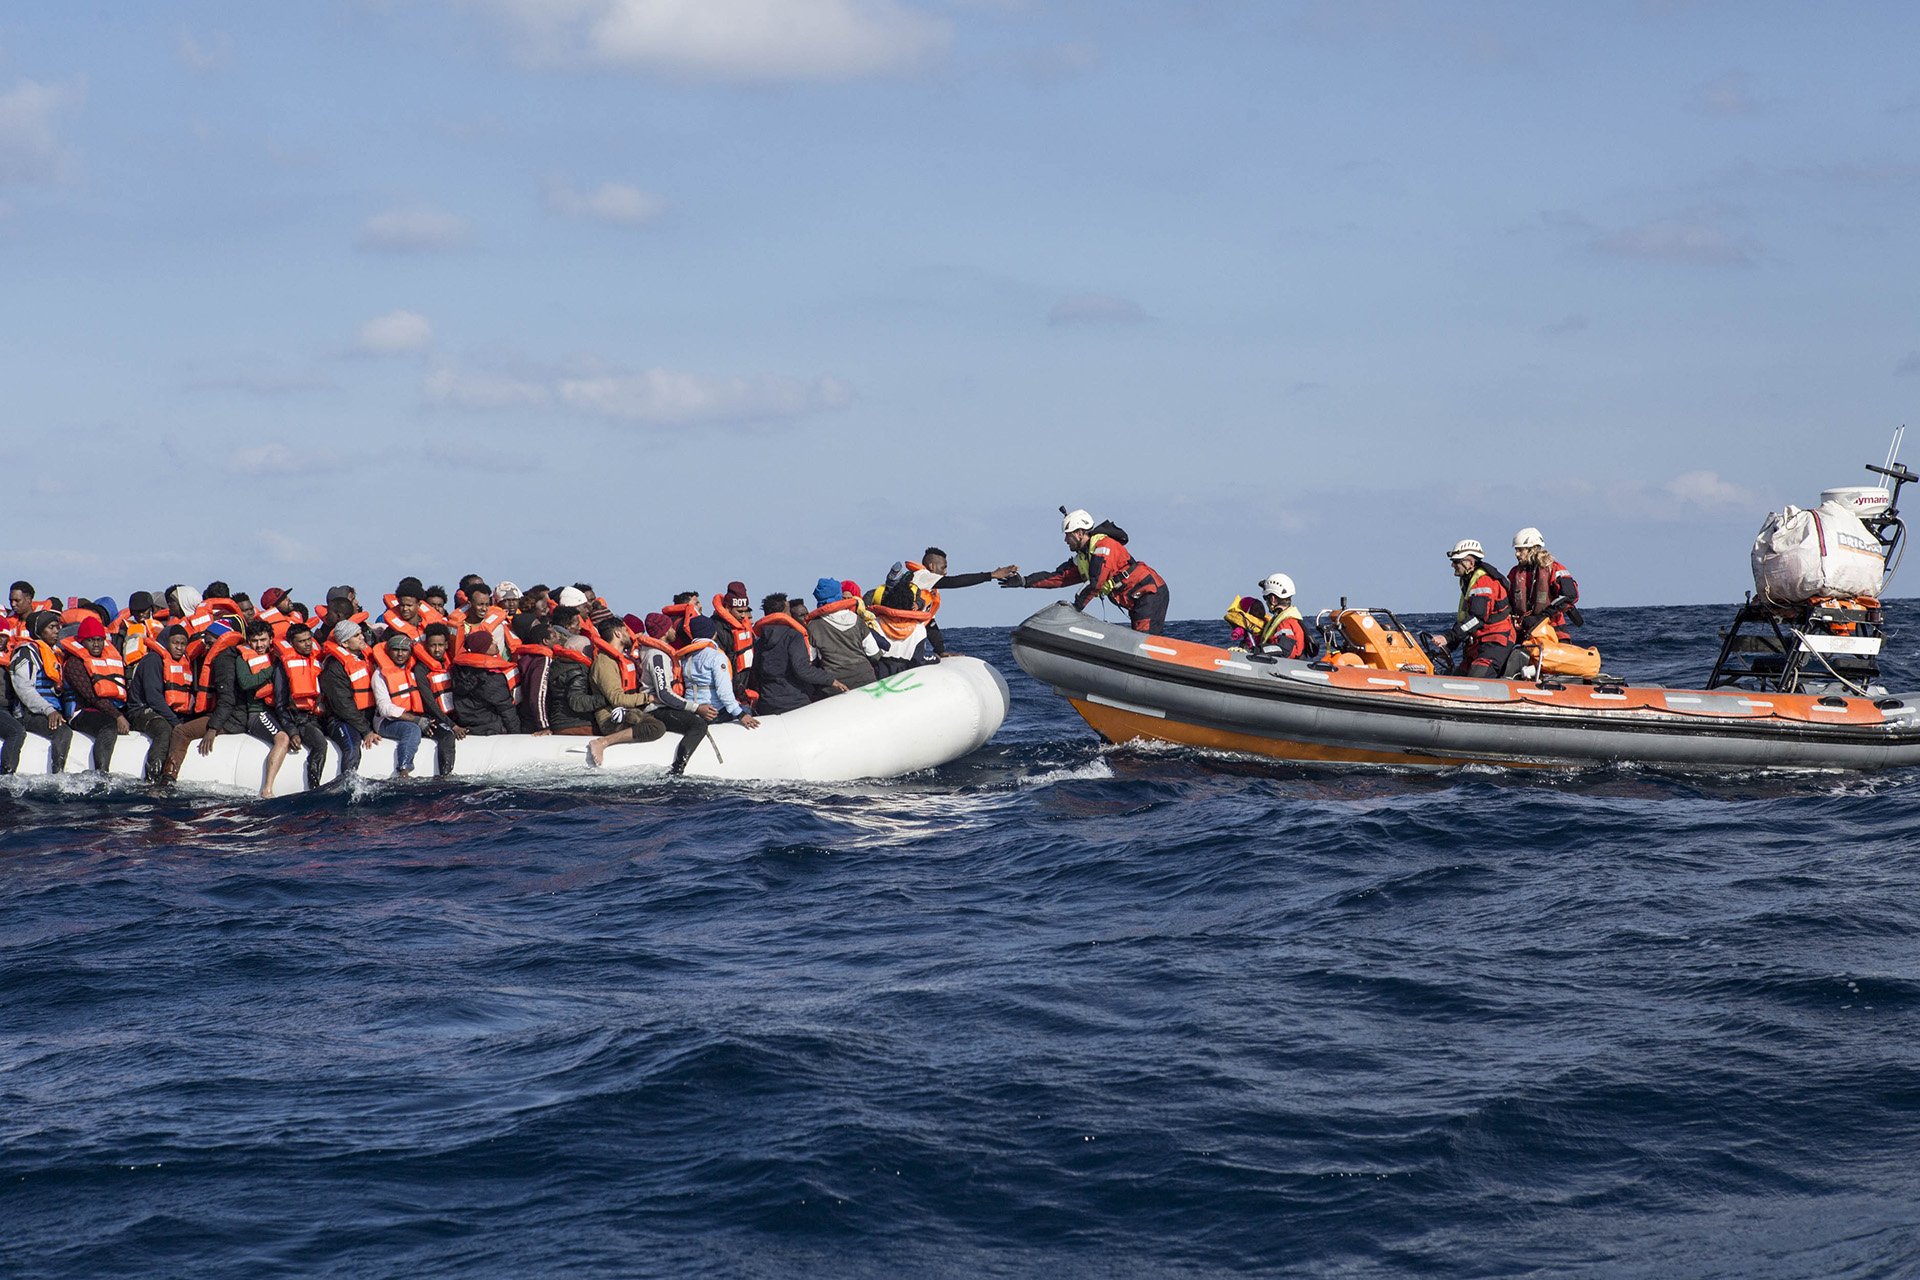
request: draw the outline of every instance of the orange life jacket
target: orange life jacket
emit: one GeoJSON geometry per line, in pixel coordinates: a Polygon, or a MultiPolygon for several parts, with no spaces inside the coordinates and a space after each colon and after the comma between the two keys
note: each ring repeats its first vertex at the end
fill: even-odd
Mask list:
{"type": "Polygon", "coordinates": [[[120,647],[126,665],[130,670],[150,651],[162,647],[159,641],[163,628],[155,621],[144,622],[129,620],[123,627],[120,647]]]}
{"type": "Polygon", "coordinates": [[[755,633],[752,625],[734,615],[727,606],[725,594],[716,594],[712,599],[713,615],[717,623],[728,631],[731,647],[730,656],[736,676],[749,671],[753,664],[753,653],[755,633]]]}
{"type": "Polygon", "coordinates": [[[416,674],[417,684],[442,714],[450,716],[452,711],[452,681],[450,664],[446,662],[436,663],[423,645],[416,645],[412,656],[414,664],[420,669],[416,674]]]}
{"type": "Polygon", "coordinates": [[[78,639],[68,639],[61,642],[61,650],[81,661],[86,668],[92,683],[93,696],[98,699],[109,700],[124,704],[127,699],[126,670],[122,656],[112,644],[103,645],[101,656],[95,658],[78,639]]]}
{"type": "Polygon", "coordinates": [[[851,609],[858,610],[863,602],[857,599],[845,598],[817,608],[810,612],[808,616],[808,621],[851,609]]]}
{"type": "MultiPolygon", "coordinates": [[[[550,657],[554,660],[576,662],[582,665],[590,665],[591,659],[585,654],[564,645],[549,649],[550,657]]],[[[524,646],[538,650],[539,646],[524,646]]]]}
{"type": "Polygon", "coordinates": [[[282,671],[286,677],[291,705],[296,710],[310,714],[317,711],[320,703],[319,674],[323,659],[321,651],[316,649],[303,657],[288,643],[281,641],[275,644],[282,671]]]}
{"type": "Polygon", "coordinates": [[[422,714],[424,709],[421,692],[411,673],[411,660],[405,666],[393,660],[383,643],[370,651],[387,687],[390,701],[403,712],[422,714]]]}
{"type": "MultiPolygon", "coordinates": [[[[445,614],[422,598],[419,602],[418,609],[421,627],[437,622],[445,622],[449,620],[445,614]]],[[[382,598],[388,615],[396,616],[398,596],[388,592],[382,598]]],[[[392,626],[391,621],[387,619],[387,625],[392,626]]]]}
{"type": "Polygon", "coordinates": [[[508,620],[504,609],[497,606],[489,606],[478,623],[469,621],[465,611],[456,614],[448,621],[456,639],[461,639],[472,630],[477,629],[491,632],[500,627],[508,620]]]}
{"type": "Polygon", "coordinates": [[[621,687],[623,692],[630,693],[637,692],[640,688],[640,678],[638,664],[628,652],[621,651],[611,644],[601,639],[596,634],[591,637],[591,642],[594,648],[614,661],[620,673],[621,687]]]}
{"type": "MultiPolygon", "coordinates": [[[[680,659],[701,645],[718,648],[709,640],[700,640],[681,650],[649,635],[642,634],[633,636],[635,644],[648,650],[664,659],[664,670],[670,673],[670,686],[674,694],[684,696],[684,681],[680,659]]],[[[659,669],[657,662],[649,663],[659,669]]]]}
{"type": "Polygon", "coordinates": [[[375,704],[372,688],[372,667],[368,661],[349,652],[330,640],[324,647],[324,654],[339,661],[348,677],[356,707],[363,711],[371,711],[375,704]]]}
{"type": "Polygon", "coordinates": [[[505,676],[510,693],[517,699],[519,678],[517,663],[512,659],[490,654],[476,654],[462,651],[453,656],[452,665],[498,672],[505,676]]]}
{"type": "Polygon", "coordinates": [[[205,645],[196,662],[197,677],[192,711],[196,716],[211,711],[215,701],[212,673],[214,659],[228,649],[242,646],[243,637],[239,631],[230,631],[205,645]]]}
{"type": "Polygon", "coordinates": [[[240,647],[239,661],[244,662],[254,676],[266,676],[265,681],[256,687],[253,693],[253,700],[268,706],[274,705],[275,700],[274,685],[271,678],[272,656],[268,651],[256,651],[242,643],[240,647]]]}
{"type": "Polygon", "coordinates": [[[218,617],[238,617],[241,612],[239,607],[231,598],[217,597],[203,601],[182,623],[191,636],[199,637],[218,617]]]}
{"type": "Polygon", "coordinates": [[[190,714],[195,700],[195,693],[191,666],[184,660],[175,661],[168,650],[161,648],[149,651],[157,655],[162,667],[162,680],[164,699],[168,708],[180,715],[190,714]]]}
{"type": "Polygon", "coordinates": [[[897,641],[903,641],[913,638],[916,629],[923,628],[934,619],[933,613],[921,610],[904,610],[889,608],[883,605],[873,604],[868,607],[878,629],[888,638],[897,641]]]}
{"type": "Polygon", "coordinates": [[[276,607],[257,610],[256,617],[260,620],[266,621],[272,628],[275,641],[284,641],[287,631],[294,624],[295,618],[276,607]]]}
{"type": "MultiPolygon", "coordinates": [[[[930,616],[937,614],[941,601],[939,591],[920,587],[916,581],[914,585],[915,596],[920,608],[930,616]]],[[[922,564],[905,560],[904,565],[909,574],[932,573],[922,564]]]]}
{"type": "Polygon", "coordinates": [[[753,625],[756,637],[764,627],[784,625],[799,633],[805,644],[809,660],[815,657],[814,647],[804,625],[787,613],[781,612],[764,616],[753,625]]]}

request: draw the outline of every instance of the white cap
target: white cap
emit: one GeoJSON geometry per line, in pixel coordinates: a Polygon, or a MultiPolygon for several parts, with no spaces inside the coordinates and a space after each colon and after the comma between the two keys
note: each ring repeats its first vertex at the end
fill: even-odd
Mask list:
{"type": "Polygon", "coordinates": [[[1063,533],[1091,530],[1094,526],[1094,521],[1090,514],[1082,509],[1076,509],[1066,514],[1062,524],[1063,533]]]}
{"type": "Polygon", "coordinates": [[[1274,573],[1262,580],[1259,585],[1263,593],[1272,595],[1282,599],[1291,599],[1295,593],[1295,584],[1290,577],[1282,573],[1274,573]]]}
{"type": "Polygon", "coordinates": [[[1525,527],[1516,532],[1513,538],[1513,546],[1516,551],[1532,548],[1544,547],[1544,539],[1539,529],[1531,527],[1525,527]]]}
{"type": "Polygon", "coordinates": [[[496,585],[493,595],[495,600],[518,598],[522,596],[523,592],[516,584],[509,580],[503,580],[496,585]]]}
{"type": "Polygon", "coordinates": [[[560,591],[557,597],[558,606],[579,608],[587,605],[588,599],[584,592],[573,586],[567,586],[560,591]]]}
{"type": "Polygon", "coordinates": [[[1472,557],[1484,560],[1485,556],[1485,549],[1479,541],[1472,539],[1463,539],[1455,544],[1448,554],[1449,560],[1457,560],[1468,557],[1472,557]]]}

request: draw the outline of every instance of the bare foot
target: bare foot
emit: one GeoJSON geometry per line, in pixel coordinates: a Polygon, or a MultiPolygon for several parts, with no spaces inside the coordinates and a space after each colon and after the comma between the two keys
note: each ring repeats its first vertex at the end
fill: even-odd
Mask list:
{"type": "Polygon", "coordinates": [[[272,790],[268,787],[263,786],[258,794],[261,799],[269,799],[273,798],[272,790]]]}
{"type": "Polygon", "coordinates": [[[588,744],[587,753],[591,767],[598,768],[603,765],[605,747],[596,740],[588,744]]]}

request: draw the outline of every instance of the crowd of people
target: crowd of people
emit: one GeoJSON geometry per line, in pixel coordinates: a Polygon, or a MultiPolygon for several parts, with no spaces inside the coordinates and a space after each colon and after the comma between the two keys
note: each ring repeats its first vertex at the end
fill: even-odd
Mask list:
{"type": "Polygon", "coordinates": [[[191,749],[209,754],[221,735],[247,734],[269,747],[259,793],[269,797],[288,756],[305,755],[308,787],[319,787],[330,743],[340,754],[342,777],[357,771],[363,748],[391,738],[398,775],[409,776],[430,741],[438,774],[451,772],[460,741],[471,735],[524,734],[581,736],[595,766],[610,746],[679,735],[671,770],[680,774],[715,722],[745,727],[947,655],[937,617],[943,592],[991,581],[1027,586],[1016,566],[951,575],[944,551],[930,546],[918,560],[895,563],[883,584],[866,593],[853,581],[822,576],[810,593],[763,595],[757,616],[743,581],[709,597],[687,590],[646,615],[616,612],[588,583],[525,588],[469,573],[451,591],[406,576],[377,602],[364,602],[353,585],[331,586],[315,608],[278,586],[253,596],[222,581],[132,593],[123,609],[113,598],[45,598],[26,580],[12,583],[0,635],[9,670],[0,709],[0,774],[16,771],[27,736],[48,738],[50,768],[63,771],[75,731],[91,736],[93,768],[108,770],[120,737],[139,732],[151,741],[142,772],[153,786],[171,785],[191,749]]]}
{"type": "MultiPolygon", "coordinates": [[[[1461,592],[1454,624],[1445,632],[1428,633],[1425,640],[1437,650],[1446,650],[1454,674],[1487,677],[1511,675],[1522,644],[1529,640],[1558,640],[1568,625],[1580,623],[1578,584],[1566,567],[1551,555],[1540,529],[1529,527],[1517,530],[1512,544],[1517,563],[1504,575],[1487,562],[1485,547],[1475,539],[1460,540],[1447,553],[1461,592]]],[[[1295,582],[1285,573],[1275,573],[1260,581],[1260,594],[1236,596],[1225,611],[1232,645],[1254,652],[1295,659],[1315,657],[1318,648],[1294,602],[1295,582]]]]}

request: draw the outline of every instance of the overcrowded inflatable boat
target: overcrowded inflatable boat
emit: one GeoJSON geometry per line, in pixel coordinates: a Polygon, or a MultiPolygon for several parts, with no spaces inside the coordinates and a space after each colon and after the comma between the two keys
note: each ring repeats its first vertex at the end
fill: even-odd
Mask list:
{"type": "MultiPolygon", "coordinates": [[[[933,665],[911,669],[782,715],[762,717],[756,730],[732,723],[716,725],[686,768],[688,777],[737,781],[840,782],[894,777],[950,763],[980,748],[997,732],[1008,710],[1007,684],[997,671],[979,659],[951,656],[933,665]]],[[[577,776],[587,772],[586,737],[471,734],[458,743],[452,777],[481,780],[577,776]]],[[[208,755],[189,749],[177,781],[182,790],[259,789],[268,747],[245,734],[219,736],[208,755]]],[[[642,782],[665,774],[679,739],[672,734],[650,743],[609,746],[603,770],[642,782]]],[[[112,757],[111,774],[138,781],[149,745],[144,735],[123,735],[112,757]]],[[[386,740],[363,751],[359,774],[367,781],[393,777],[393,744],[386,740]]],[[[29,738],[17,776],[46,776],[49,752],[45,738],[29,738]]],[[[68,774],[88,771],[92,743],[77,733],[65,764],[68,774]]],[[[277,778],[277,794],[300,792],[306,787],[305,767],[291,762],[277,778]]],[[[338,749],[331,747],[322,785],[338,778],[338,749]]]]}

